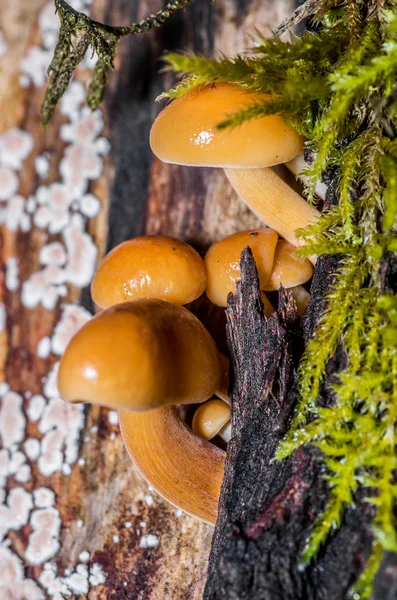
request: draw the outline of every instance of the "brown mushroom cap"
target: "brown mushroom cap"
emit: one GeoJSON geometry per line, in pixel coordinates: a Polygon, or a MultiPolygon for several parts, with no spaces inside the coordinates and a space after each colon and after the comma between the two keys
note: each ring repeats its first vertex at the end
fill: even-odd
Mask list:
{"type": "Polygon", "coordinates": [[[163,299],[176,304],[186,304],[196,299],[204,292],[206,285],[206,272],[203,260],[200,256],[189,244],[171,237],[161,236],[141,236],[125,242],[117,246],[104,258],[95,275],[91,287],[92,296],[95,303],[103,308],[137,298],[147,297],[163,299]]]}
{"type": "Polygon", "coordinates": [[[139,299],[114,306],[98,314],[79,330],[69,344],[60,362],[58,384],[61,395],[68,401],[87,401],[97,404],[136,411],[143,411],[171,404],[199,403],[206,400],[214,394],[220,383],[222,374],[218,351],[210,335],[198,319],[185,308],[158,299],[139,299]]]}
{"type": "Polygon", "coordinates": [[[312,265],[309,260],[296,257],[293,255],[297,248],[291,244],[284,240],[279,240],[277,244],[274,256],[274,261],[270,276],[266,282],[261,284],[262,290],[270,291],[279,289],[280,285],[287,288],[296,286],[306,282],[312,277],[313,269],[312,265]]]}
{"type": "Polygon", "coordinates": [[[204,260],[208,277],[206,293],[211,302],[219,306],[226,306],[229,292],[235,293],[236,289],[235,282],[240,279],[240,260],[243,249],[247,246],[251,248],[257,267],[261,284],[267,282],[271,273],[274,255],[278,237],[277,233],[269,229],[260,229],[235,233],[215,243],[208,249],[204,260]]]}
{"type": "Polygon", "coordinates": [[[192,432],[205,439],[210,440],[215,437],[228,421],[230,421],[231,415],[230,406],[221,400],[213,399],[201,404],[194,413],[192,424],[192,432]]]}
{"type": "Polygon", "coordinates": [[[281,116],[271,115],[249,121],[231,130],[218,130],[217,125],[232,114],[258,101],[269,97],[258,93],[247,92],[238,85],[226,83],[215,84],[202,86],[172,102],[163,109],[153,124],[150,135],[151,148],[155,155],[165,162],[195,166],[243,167],[266,167],[289,161],[302,151],[304,139],[285,123],[281,116]]]}

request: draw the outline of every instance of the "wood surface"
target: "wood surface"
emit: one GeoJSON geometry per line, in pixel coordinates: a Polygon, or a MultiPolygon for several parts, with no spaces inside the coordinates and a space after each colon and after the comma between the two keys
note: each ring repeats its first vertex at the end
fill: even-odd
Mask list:
{"type": "MultiPolygon", "coordinates": [[[[175,235],[202,250],[211,242],[234,231],[257,226],[258,222],[238,199],[220,170],[184,168],[162,164],[149,153],[148,133],[159,107],[154,98],[173,81],[171,76],[159,73],[163,51],[188,48],[210,55],[219,50],[230,56],[248,45],[247,33],[276,26],[291,9],[291,0],[195,0],[190,8],[174,17],[163,29],[122,41],[102,109],[103,131],[98,114],[93,123],[82,107],[59,110],[45,131],[40,122],[40,109],[45,83],[44,75],[54,43],[54,22],[51,3],[44,0],[0,0],[0,189],[2,224],[1,239],[0,296],[0,376],[10,387],[1,386],[0,425],[0,598],[17,600],[45,598],[134,599],[197,599],[202,595],[213,528],[179,512],[151,491],[131,464],[123,445],[113,413],[86,406],[72,411],[58,399],[53,370],[70,335],[88,316],[79,306],[93,310],[87,285],[95,263],[107,248],[142,232],[175,235]],[[94,201],[87,193],[99,198],[101,211],[88,219],[94,201]],[[74,185],[73,202],[64,189],[74,185]],[[75,122],[86,123],[79,134],[75,122]],[[107,154],[105,137],[111,144],[107,154]],[[16,127],[16,139],[9,136],[16,127]]],[[[95,0],[86,6],[96,19],[116,24],[127,24],[161,8],[159,0],[95,0]]],[[[220,349],[225,349],[223,313],[200,301],[193,308],[219,340],[220,349]]],[[[76,81],[87,82],[90,68],[79,69],[76,81]]],[[[77,102],[79,86],[69,102],[77,102]]]]}

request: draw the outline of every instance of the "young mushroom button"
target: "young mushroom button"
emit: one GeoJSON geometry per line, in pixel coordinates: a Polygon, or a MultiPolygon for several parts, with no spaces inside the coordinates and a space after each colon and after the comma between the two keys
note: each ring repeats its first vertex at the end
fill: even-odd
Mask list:
{"type": "Polygon", "coordinates": [[[139,299],[111,307],[98,314],[80,329],[70,342],[60,362],[58,384],[61,395],[68,401],[84,401],[106,406],[134,411],[145,411],[163,406],[202,402],[213,396],[221,382],[222,370],[216,346],[210,335],[198,319],[184,307],[155,299],[139,299]]]}
{"type": "Polygon", "coordinates": [[[186,304],[196,299],[204,292],[206,285],[206,272],[203,260],[199,255],[189,244],[171,237],[161,236],[141,236],[125,242],[116,247],[104,258],[95,275],[91,287],[92,296],[95,303],[100,307],[105,308],[121,302],[144,297],[158,298],[177,304],[186,304]]]}
{"type": "Polygon", "coordinates": [[[237,85],[224,83],[202,86],[166,106],[153,124],[150,136],[151,150],[163,161],[182,165],[223,167],[230,182],[247,206],[266,224],[295,246],[301,243],[296,236],[296,230],[303,228],[316,221],[320,213],[284,182],[269,167],[290,161],[302,151],[304,139],[287,125],[281,115],[270,115],[249,121],[234,129],[218,130],[217,125],[234,113],[256,102],[266,100],[267,96],[247,92],[237,85]]]}
{"type": "Polygon", "coordinates": [[[195,434],[205,439],[210,440],[215,437],[230,420],[231,418],[231,410],[228,404],[227,404],[221,400],[213,399],[201,404],[197,409],[194,415],[192,423],[192,429],[195,434]]]}

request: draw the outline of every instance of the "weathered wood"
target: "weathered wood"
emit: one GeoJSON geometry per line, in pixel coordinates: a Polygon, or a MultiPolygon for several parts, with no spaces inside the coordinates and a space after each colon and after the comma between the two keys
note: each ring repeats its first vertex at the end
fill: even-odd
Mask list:
{"type": "MultiPolygon", "coordinates": [[[[69,126],[85,117],[81,105],[58,111],[46,131],[40,124],[40,108],[45,84],[45,61],[49,62],[54,33],[51,2],[40,0],[33,2],[0,0],[0,28],[9,47],[0,59],[0,135],[14,128],[26,133],[33,144],[19,165],[11,169],[17,176],[25,221],[22,231],[12,193],[5,195],[4,171],[0,180],[1,210],[8,210],[2,224],[0,309],[7,313],[6,327],[0,332],[0,370],[16,397],[1,389],[0,412],[0,433],[6,453],[0,454],[0,598],[14,598],[67,597],[95,600],[108,598],[193,599],[201,597],[213,529],[177,511],[149,490],[127,457],[112,414],[90,406],[71,415],[57,397],[57,390],[49,377],[67,338],[86,317],[81,308],[73,309],[67,319],[65,309],[79,302],[90,310],[92,306],[84,274],[93,269],[95,258],[120,241],[142,232],[171,234],[193,242],[201,250],[215,239],[242,228],[258,226],[256,220],[236,197],[220,170],[178,168],[153,160],[148,143],[149,127],[160,107],[153,102],[157,94],[171,83],[170,75],[159,74],[160,58],[165,49],[191,48],[209,55],[217,49],[230,55],[246,47],[247,34],[256,27],[268,32],[290,11],[292,2],[259,1],[196,0],[185,13],[176,15],[164,29],[122,41],[102,112],[106,128],[79,141],[69,126]],[[52,216],[51,224],[36,223],[40,203],[31,204],[28,212],[27,198],[36,198],[38,187],[51,192],[50,202],[54,202],[53,183],[70,184],[72,174],[65,175],[65,156],[81,142],[86,150],[75,157],[72,176],[80,173],[88,182],[87,191],[100,199],[101,211],[90,219],[84,215],[80,204],[64,206],[64,213],[52,216]],[[37,303],[26,284],[45,267],[41,250],[56,241],[74,258],[73,277],[67,273],[66,296],[60,296],[52,309],[42,305],[49,300],[49,287],[37,303]],[[94,152],[94,165],[84,162],[91,137],[96,144],[103,135],[112,142],[109,156],[94,152]],[[67,225],[60,222],[64,216],[70,225],[73,213],[83,220],[85,236],[73,227],[74,243],[66,247],[67,225]],[[11,506],[12,490],[25,490],[26,517],[11,506]],[[32,494],[43,488],[55,493],[55,504],[47,493],[45,502],[32,494]],[[20,452],[29,470],[10,466],[20,452]],[[146,547],[141,541],[145,533],[155,536],[156,546],[146,547]],[[35,539],[33,525],[40,516],[46,520],[35,539]],[[47,174],[34,163],[37,157],[49,165],[47,174]],[[39,402],[31,398],[41,394],[46,408],[40,415],[39,402]],[[25,441],[34,442],[27,451],[25,441]],[[10,522],[19,515],[20,521],[10,522]]],[[[89,8],[96,19],[123,24],[143,17],[161,7],[161,0],[95,0],[89,8]]],[[[193,307],[222,345],[223,311],[211,309],[203,299],[193,307]]],[[[80,69],[76,81],[89,81],[90,69],[80,69]]],[[[14,151],[0,149],[0,168],[14,151]]],[[[74,204],[87,192],[75,192],[74,204]]],[[[48,282],[57,287],[54,272],[48,282]]],[[[77,92],[68,101],[77,102],[77,92]]],[[[61,264],[63,278],[67,269],[61,264]]]]}

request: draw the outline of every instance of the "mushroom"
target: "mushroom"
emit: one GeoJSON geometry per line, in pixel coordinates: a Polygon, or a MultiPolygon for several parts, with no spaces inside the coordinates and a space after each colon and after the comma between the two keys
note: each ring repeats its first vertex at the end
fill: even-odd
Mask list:
{"type": "Polygon", "coordinates": [[[61,395],[68,401],[84,401],[107,406],[135,411],[144,411],[163,406],[203,402],[213,396],[220,384],[222,372],[219,356],[215,343],[200,321],[184,307],[161,300],[145,298],[123,303],[104,310],[84,325],[71,340],[60,362],[58,385],[61,395]]]}
{"type": "Polygon", "coordinates": [[[193,433],[207,440],[210,440],[215,437],[230,420],[231,416],[230,406],[222,400],[213,399],[199,405],[193,417],[192,426],[193,433]]]}
{"type": "Polygon", "coordinates": [[[260,287],[266,291],[278,290],[281,285],[286,288],[290,288],[306,282],[312,277],[313,269],[311,263],[306,259],[302,259],[293,255],[297,248],[284,240],[279,240],[277,244],[274,256],[274,260],[270,276],[265,282],[260,281],[260,287]]]}
{"type": "Polygon", "coordinates": [[[125,445],[130,457],[146,481],[164,498],[185,512],[213,525],[216,522],[220,492],[224,473],[225,452],[210,442],[195,435],[179,416],[175,407],[168,406],[148,412],[136,413],[129,411],[119,411],[120,428],[125,445]]]}
{"type": "Polygon", "coordinates": [[[277,233],[270,229],[261,229],[239,232],[226,237],[213,244],[206,253],[204,260],[207,271],[207,284],[206,293],[211,302],[219,306],[226,306],[228,294],[236,292],[236,281],[240,279],[240,259],[243,249],[248,245],[251,249],[257,266],[260,282],[264,284],[271,274],[275,251],[278,239],[277,233]]]}
{"type": "Polygon", "coordinates": [[[94,302],[102,308],[106,308],[115,304],[137,298],[147,297],[163,299],[176,304],[187,304],[200,296],[205,290],[207,278],[204,263],[201,257],[189,244],[171,237],[161,236],[142,236],[122,243],[113,249],[103,260],[95,274],[91,287],[91,291],[94,302]]]}
{"type": "Polygon", "coordinates": [[[297,245],[303,243],[296,236],[296,231],[318,220],[320,213],[289,186],[268,167],[290,161],[302,151],[304,139],[287,125],[281,115],[271,115],[248,121],[233,129],[219,130],[216,126],[234,113],[268,97],[257,93],[249,93],[235,84],[218,83],[199,87],[167,105],[158,116],[151,129],[150,140],[152,151],[163,161],[182,165],[223,167],[231,184],[250,209],[265,223],[292,244],[297,245]]]}
{"type": "MultiPolygon", "coordinates": [[[[304,283],[311,278],[313,269],[311,263],[306,259],[296,258],[293,254],[296,248],[284,240],[279,240],[277,234],[268,228],[260,230],[244,231],[229,236],[213,244],[206,253],[204,261],[207,271],[207,286],[206,293],[211,302],[219,306],[226,306],[228,294],[236,291],[236,281],[240,279],[240,258],[242,250],[248,245],[252,250],[258,271],[260,289],[268,291],[278,290],[281,284],[287,288],[304,283]]],[[[262,299],[266,316],[270,316],[274,311],[266,296],[262,293],[262,299]]]]}

